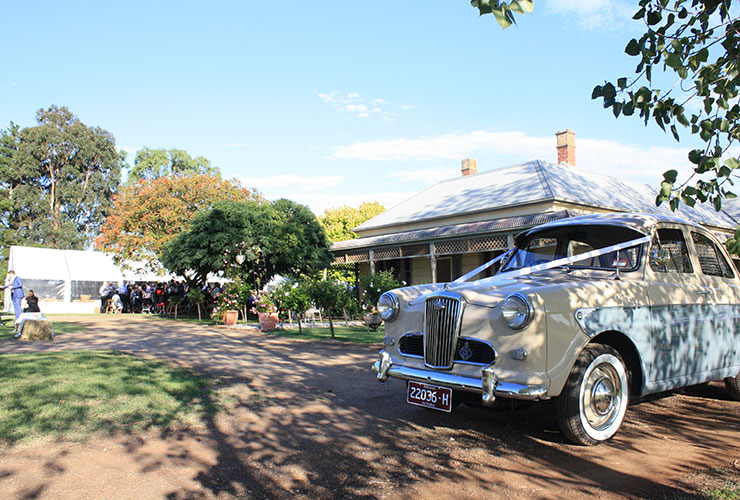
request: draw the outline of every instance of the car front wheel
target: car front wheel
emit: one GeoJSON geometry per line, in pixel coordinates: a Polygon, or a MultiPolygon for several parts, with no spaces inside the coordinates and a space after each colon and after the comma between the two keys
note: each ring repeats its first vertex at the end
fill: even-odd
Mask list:
{"type": "Polygon", "coordinates": [[[740,401],[740,374],[733,377],[728,377],[724,379],[725,385],[731,397],[736,400],[740,401]]]}
{"type": "Polygon", "coordinates": [[[582,445],[594,445],[606,441],[616,433],[624,420],[629,398],[629,385],[626,367],[620,355],[611,347],[598,344],[586,346],[579,356],[568,379],[562,393],[555,401],[556,417],[560,429],[569,440],[582,445]]]}

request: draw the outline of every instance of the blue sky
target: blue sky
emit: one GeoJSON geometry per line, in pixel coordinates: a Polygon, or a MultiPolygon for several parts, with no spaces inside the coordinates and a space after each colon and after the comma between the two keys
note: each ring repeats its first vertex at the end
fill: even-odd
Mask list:
{"type": "Polygon", "coordinates": [[[439,180],[458,175],[462,158],[477,158],[479,170],[487,170],[533,159],[556,160],[554,132],[568,128],[576,132],[577,167],[657,184],[667,168],[686,169],[686,152],[696,145],[686,137],[681,143],[634,117],[617,120],[590,97],[593,86],[631,73],[636,63],[622,52],[629,39],[640,34],[640,25],[630,19],[637,1],[603,0],[535,0],[535,13],[519,18],[519,25],[502,31],[491,16],[480,17],[467,0],[376,0],[372,2],[314,1],[258,2],[73,1],[63,2],[7,2],[0,25],[4,48],[0,76],[0,129],[12,121],[26,127],[34,124],[35,110],[53,105],[66,106],[86,124],[110,131],[131,162],[138,148],[180,148],[209,159],[228,178],[238,178],[272,198],[285,197],[308,205],[318,214],[328,207],[378,201],[389,207],[439,180]]]}

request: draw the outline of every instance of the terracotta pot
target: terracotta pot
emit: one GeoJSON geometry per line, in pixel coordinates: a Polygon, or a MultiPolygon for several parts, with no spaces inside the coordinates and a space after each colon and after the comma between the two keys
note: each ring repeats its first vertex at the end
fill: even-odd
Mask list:
{"type": "Polygon", "coordinates": [[[258,315],[259,319],[260,327],[262,331],[269,331],[277,329],[278,315],[274,313],[263,313],[259,312],[258,315]]]}
{"type": "Polygon", "coordinates": [[[238,314],[240,313],[236,310],[227,310],[226,312],[225,310],[223,317],[223,321],[225,325],[235,325],[238,319],[238,314]]]}

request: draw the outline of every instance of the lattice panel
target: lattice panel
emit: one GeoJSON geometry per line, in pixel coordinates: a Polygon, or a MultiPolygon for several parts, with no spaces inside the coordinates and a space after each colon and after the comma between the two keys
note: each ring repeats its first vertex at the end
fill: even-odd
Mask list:
{"type": "Polygon", "coordinates": [[[379,248],[374,251],[374,260],[386,260],[395,259],[400,257],[400,251],[399,247],[388,247],[384,248],[379,248]]]}
{"type": "Polygon", "coordinates": [[[429,245],[415,245],[411,246],[405,246],[400,248],[402,257],[408,257],[425,256],[429,254],[429,245]]]}
{"type": "Polygon", "coordinates": [[[356,264],[350,263],[346,263],[342,260],[339,261],[335,260],[335,261],[331,266],[332,269],[337,270],[350,271],[354,271],[355,269],[356,264]]]}
{"type": "Polygon", "coordinates": [[[345,258],[346,262],[350,263],[365,262],[369,262],[369,252],[357,252],[353,253],[346,253],[345,258]]]}
{"type": "Polygon", "coordinates": [[[473,239],[469,240],[469,251],[475,252],[476,251],[485,251],[501,249],[507,249],[507,239],[506,235],[498,235],[496,236],[491,236],[473,239]]]}
{"type": "Polygon", "coordinates": [[[529,243],[530,247],[534,248],[543,247],[554,246],[557,244],[557,240],[553,238],[538,238],[534,239],[529,243]]]}
{"type": "Polygon", "coordinates": [[[444,241],[435,243],[435,254],[442,255],[449,254],[453,254],[466,253],[468,250],[468,240],[453,240],[449,241],[444,241]]]}

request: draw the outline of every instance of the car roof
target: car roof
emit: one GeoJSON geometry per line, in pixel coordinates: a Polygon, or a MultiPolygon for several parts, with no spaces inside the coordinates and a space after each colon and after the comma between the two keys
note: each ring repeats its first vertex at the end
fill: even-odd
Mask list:
{"type": "Polygon", "coordinates": [[[650,234],[652,227],[659,223],[673,223],[686,225],[698,228],[701,226],[686,219],[680,217],[656,214],[634,213],[604,213],[579,216],[558,220],[541,225],[519,234],[516,239],[518,242],[526,238],[530,235],[552,228],[572,226],[595,225],[608,225],[625,227],[646,235],[650,234]]]}

